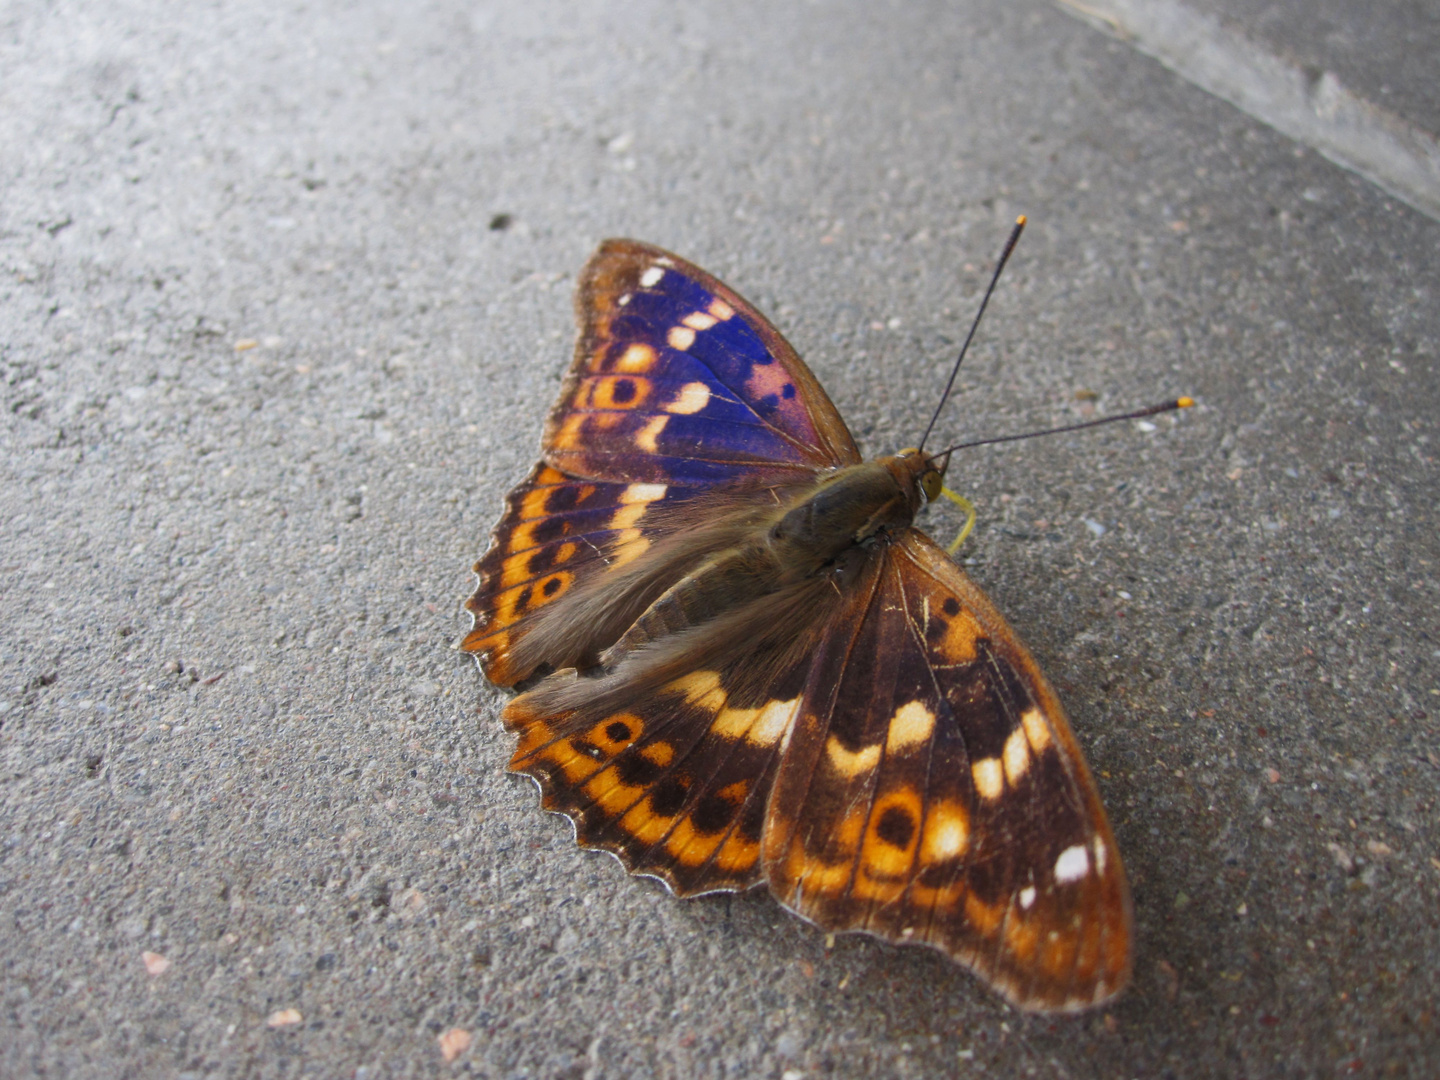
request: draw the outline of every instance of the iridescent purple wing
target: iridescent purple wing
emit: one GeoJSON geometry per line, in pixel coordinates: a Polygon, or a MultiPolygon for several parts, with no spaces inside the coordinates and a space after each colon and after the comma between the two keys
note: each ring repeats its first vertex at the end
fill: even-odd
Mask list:
{"type": "Polygon", "coordinates": [[[817,470],[860,462],[858,451],[835,407],[791,346],[755,308],[709,274],[672,254],[634,241],[614,240],[605,242],[584,270],[576,298],[580,335],[574,362],[546,428],[543,453],[547,464],[585,479],[691,486],[808,478],[817,470]]]}

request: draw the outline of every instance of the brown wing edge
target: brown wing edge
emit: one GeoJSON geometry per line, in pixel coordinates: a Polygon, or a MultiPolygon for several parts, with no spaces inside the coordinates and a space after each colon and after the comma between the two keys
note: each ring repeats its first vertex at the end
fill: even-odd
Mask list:
{"type": "Polygon", "coordinates": [[[492,579],[499,569],[493,563],[504,555],[505,539],[514,529],[512,517],[520,500],[533,489],[549,467],[542,462],[535,465],[525,479],[503,497],[501,513],[490,533],[485,553],[471,566],[476,584],[463,606],[471,615],[471,626],[452,647],[458,651],[472,653],[486,679],[498,686],[510,687],[520,678],[499,670],[494,663],[494,648],[485,644],[492,635],[492,617],[483,601],[493,596],[492,579]]]}

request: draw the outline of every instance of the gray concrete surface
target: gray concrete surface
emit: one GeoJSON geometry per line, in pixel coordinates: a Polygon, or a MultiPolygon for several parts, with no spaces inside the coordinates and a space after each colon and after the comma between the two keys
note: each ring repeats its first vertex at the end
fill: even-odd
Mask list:
{"type": "Polygon", "coordinates": [[[1440,38],[1440,8],[1423,0],[1384,0],[1380,3],[1362,4],[1346,0],[1188,0],[1220,16],[1231,28],[1266,43],[1274,53],[1298,62],[1317,74],[1331,70],[1347,86],[1432,133],[1440,131],[1440,38]]]}
{"type": "Polygon", "coordinates": [[[7,4],[0,15],[0,354],[5,374],[0,710],[0,1071],[12,1076],[923,1077],[1433,1076],[1439,1071],[1440,713],[1435,476],[1440,226],[1039,0],[1013,4],[417,5],[130,3],[7,4]],[[1192,392],[1202,405],[1176,421],[974,452],[956,473],[982,510],[969,568],[1024,635],[1063,693],[1102,787],[1136,890],[1135,985],[1107,1011],[1070,1020],[1021,1017],[936,955],[815,932],[760,895],[681,902],[575,845],[525,781],[503,774],[502,700],[449,645],[467,625],[459,607],[503,494],[526,470],[569,349],[573,276],[600,237],[630,234],[679,250],[762,303],[807,357],[871,452],[912,440],[1010,219],[1032,217],[946,426],[957,435],[1011,431],[1080,415],[1085,390],[1110,409],[1192,392]]]}
{"type": "Polygon", "coordinates": [[[1364,178],[1432,219],[1440,222],[1440,141],[1435,115],[1412,95],[1392,95],[1392,83],[1404,90],[1430,87],[1434,78],[1419,78],[1435,69],[1436,43],[1422,17],[1378,17],[1369,6],[1330,0],[1325,16],[1345,15],[1348,29],[1367,29],[1367,44],[1393,47],[1361,50],[1352,36],[1317,32],[1334,19],[1284,19],[1282,10],[1262,2],[1245,12],[1245,0],[1230,0],[1229,18],[1215,14],[1216,0],[1199,7],[1187,0],[1056,0],[1059,7],[1149,56],[1203,90],[1231,104],[1289,138],[1364,178]],[[1233,17],[1237,6],[1250,17],[1240,22],[1233,17]],[[1349,48],[1330,47],[1343,39],[1349,48]]]}

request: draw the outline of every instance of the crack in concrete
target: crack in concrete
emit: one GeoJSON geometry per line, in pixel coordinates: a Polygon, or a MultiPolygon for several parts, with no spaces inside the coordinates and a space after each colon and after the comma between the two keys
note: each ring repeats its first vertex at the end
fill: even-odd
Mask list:
{"type": "Polygon", "coordinates": [[[1196,85],[1371,182],[1432,219],[1440,220],[1440,142],[1436,136],[1347,89],[1333,73],[1296,64],[1225,28],[1218,20],[1172,0],[1055,0],[1061,9],[1124,41],[1196,85]]]}

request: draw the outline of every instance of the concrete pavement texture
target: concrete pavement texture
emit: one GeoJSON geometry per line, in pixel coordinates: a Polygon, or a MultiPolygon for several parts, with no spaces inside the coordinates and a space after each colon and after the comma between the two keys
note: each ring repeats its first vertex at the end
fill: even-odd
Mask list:
{"type": "Polygon", "coordinates": [[[1438,115],[1427,95],[1435,81],[1427,75],[1435,66],[1440,21],[1418,9],[1376,18],[1375,9],[1345,4],[1289,6],[1308,9],[1304,19],[1282,6],[1264,3],[1222,15],[1175,0],[1057,0],[1067,11],[1120,38],[1195,84],[1347,169],[1356,172],[1432,219],[1440,220],[1440,138],[1436,137],[1438,115]]]}
{"type": "Polygon", "coordinates": [[[1247,37],[1264,43],[1272,54],[1301,64],[1318,80],[1327,71],[1371,101],[1393,111],[1434,134],[1440,121],[1440,88],[1433,77],[1440,50],[1440,12],[1434,5],[1406,0],[1391,0],[1379,5],[1361,5],[1339,0],[1200,0],[1196,5],[1247,37]]]}
{"type": "Polygon", "coordinates": [[[220,1077],[1434,1076],[1440,1069],[1440,673],[1435,480],[1440,224],[1046,3],[603,5],[9,3],[0,18],[0,358],[4,371],[0,692],[0,1070],[9,1076],[220,1077]],[[602,237],[629,234],[693,258],[761,306],[805,356],[869,454],[914,442],[1011,220],[1031,217],[941,429],[957,437],[1012,432],[1189,393],[1201,404],[1181,417],[967,453],[950,478],[981,510],[963,559],[1057,684],[1109,808],[1136,895],[1134,985],[1108,1009],[1065,1019],[1019,1015],[939,954],[815,931],[760,893],[683,902],[576,844],[507,762],[501,695],[451,645],[468,626],[461,607],[505,492],[526,474],[571,348],[574,276],[602,237]]]}

